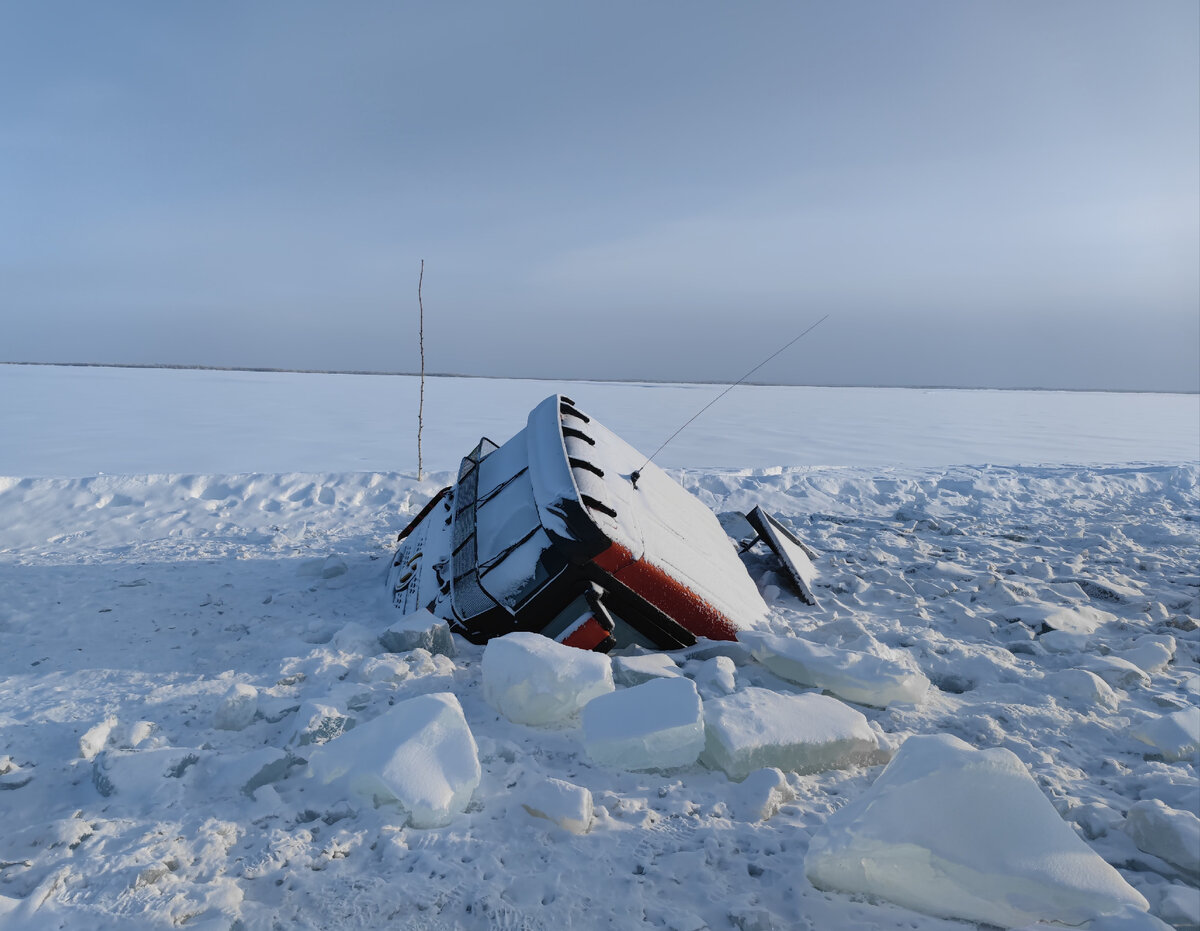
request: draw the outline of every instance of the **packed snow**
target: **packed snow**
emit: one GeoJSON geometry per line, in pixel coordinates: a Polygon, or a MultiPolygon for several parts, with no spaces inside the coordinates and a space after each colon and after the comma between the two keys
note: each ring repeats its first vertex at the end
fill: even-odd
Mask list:
{"type": "Polygon", "coordinates": [[[814,550],[816,607],[801,602],[776,558],[760,546],[742,557],[770,613],[746,643],[705,642],[670,654],[591,655],[527,634],[471,646],[430,615],[401,616],[383,586],[396,534],[452,476],[480,435],[507,440],[539,399],[557,389],[646,453],[717,392],[709,387],[434,379],[426,412],[426,476],[414,475],[415,382],[400,378],[0,366],[0,571],[0,811],[0,928],[375,928],[962,929],[986,926],[1124,928],[1200,927],[1200,402],[1195,396],[737,388],[656,459],[741,539],[742,514],[760,504],[814,550]]]}

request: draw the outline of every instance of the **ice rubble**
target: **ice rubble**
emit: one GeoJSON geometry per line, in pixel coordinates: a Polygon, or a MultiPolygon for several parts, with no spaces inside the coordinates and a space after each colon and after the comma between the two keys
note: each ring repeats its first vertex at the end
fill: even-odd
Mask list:
{"type": "Polygon", "coordinates": [[[593,801],[591,793],[587,788],[555,778],[548,778],[541,781],[535,788],[528,792],[522,806],[532,816],[545,819],[574,834],[584,834],[590,829],[593,819],[593,801]]]}
{"type": "Polygon", "coordinates": [[[423,649],[434,655],[455,656],[455,647],[447,622],[437,617],[427,610],[423,609],[393,622],[378,638],[383,648],[390,653],[401,653],[419,649],[423,649]]]}
{"type": "Polygon", "coordinates": [[[30,783],[34,775],[13,759],[10,754],[0,755],[0,791],[6,790],[10,791],[22,788],[30,783]]]}
{"type": "Polygon", "coordinates": [[[355,727],[356,720],[332,705],[322,702],[310,700],[303,702],[295,713],[290,736],[287,742],[289,746],[302,748],[311,744],[323,744],[339,736],[355,727]]]}
{"type": "Polygon", "coordinates": [[[382,683],[399,683],[409,676],[410,666],[403,658],[391,655],[367,657],[359,666],[357,672],[357,677],[361,682],[369,684],[382,683]]]}
{"type": "Polygon", "coordinates": [[[1200,707],[1194,706],[1161,715],[1150,716],[1130,727],[1130,734],[1138,740],[1150,746],[1156,754],[1168,761],[1177,761],[1194,757],[1200,750],[1200,707]]]}
{"type": "Polygon", "coordinates": [[[730,795],[730,809],[734,817],[747,822],[766,821],[776,814],[781,806],[794,798],[794,793],[785,776],[778,768],[771,767],[756,770],[750,773],[741,783],[735,784],[730,795]]]}
{"type": "Polygon", "coordinates": [[[706,744],[700,760],[711,768],[721,769],[733,780],[742,780],[754,770],[771,766],[803,774],[865,763],[881,762],[879,742],[863,714],[833,698],[813,693],[788,695],[757,687],[749,687],[731,695],[704,702],[706,744]]]}
{"type": "Polygon", "coordinates": [[[110,716],[87,730],[81,737],[79,741],[79,749],[81,758],[88,761],[93,760],[105,747],[114,729],[118,724],[118,719],[114,716],[110,716]]]}
{"type": "Polygon", "coordinates": [[[1154,674],[1164,669],[1174,657],[1176,649],[1176,642],[1174,637],[1167,635],[1146,635],[1135,639],[1132,648],[1121,651],[1119,657],[1133,664],[1148,674],[1154,674]]]}
{"type": "Polygon", "coordinates": [[[202,761],[202,776],[208,784],[228,795],[239,794],[250,797],[262,787],[276,782],[285,777],[289,770],[300,762],[298,758],[288,752],[272,747],[261,747],[242,753],[227,753],[202,761]]]}
{"type": "MultiPolygon", "coordinates": [[[[1156,799],[1138,801],[1129,808],[1124,829],[1140,850],[1165,860],[1190,876],[1194,882],[1200,883],[1200,818],[1192,812],[1173,809],[1156,799]]],[[[1200,894],[1196,902],[1200,906],[1200,894]]]]}
{"type": "Polygon", "coordinates": [[[1014,599],[1015,604],[1002,612],[1008,620],[1019,620],[1032,627],[1043,627],[1066,633],[1080,635],[1091,635],[1104,625],[1117,620],[1116,616],[1088,605],[1077,605],[1069,606],[1040,604],[1014,599]]]}
{"type": "Polygon", "coordinates": [[[192,748],[161,747],[147,750],[122,750],[109,748],[101,751],[93,760],[92,781],[98,793],[105,797],[118,793],[138,800],[155,799],[162,802],[176,801],[184,795],[183,778],[193,765],[210,755],[208,751],[192,748]]]}
{"type": "Polygon", "coordinates": [[[213,725],[216,729],[235,731],[243,730],[252,723],[258,711],[258,689],[246,683],[235,683],[225,695],[214,714],[213,725]]]}
{"type": "Polygon", "coordinates": [[[613,672],[615,683],[624,686],[634,686],[655,678],[677,677],[682,675],[680,669],[670,657],[662,653],[648,653],[647,654],[616,656],[612,657],[613,672]]]}
{"type": "Polygon", "coordinates": [[[927,914],[1013,927],[1042,920],[1078,924],[1100,916],[1150,908],[1146,900],[1064,823],[1015,754],[1000,748],[978,751],[951,735],[910,736],[867,793],[832,814],[812,839],[805,860],[805,873],[816,887],[878,896],[927,914]]]}
{"type": "Polygon", "coordinates": [[[683,677],[656,678],[639,685],[601,695],[591,700],[582,710],[583,745],[590,758],[598,764],[635,771],[666,769],[691,765],[696,761],[705,744],[705,726],[701,699],[693,682],[683,677]]]}
{"type": "Polygon", "coordinates": [[[482,777],[476,744],[457,698],[451,693],[430,693],[399,702],[387,711],[311,752],[308,760],[312,773],[325,784],[346,777],[352,791],[380,807],[394,807],[406,816],[409,824],[419,828],[446,826],[454,814],[464,810],[482,777]]]}
{"type": "Polygon", "coordinates": [[[701,695],[706,699],[727,695],[736,691],[736,665],[732,658],[725,656],[714,656],[700,662],[690,674],[693,678],[701,695]]]}
{"type": "Polygon", "coordinates": [[[578,712],[593,698],[614,691],[611,663],[607,656],[565,646],[536,633],[515,632],[487,642],[482,659],[483,694],[487,703],[513,722],[532,725],[546,725],[565,720],[578,712]]]}
{"type": "Polygon", "coordinates": [[[357,655],[370,656],[379,652],[380,648],[379,637],[364,625],[351,621],[335,632],[329,643],[339,651],[357,655]]]}
{"type": "Polygon", "coordinates": [[[1083,655],[1080,659],[1080,665],[1096,674],[1113,688],[1128,689],[1148,687],[1151,682],[1150,677],[1140,668],[1127,660],[1114,655],[1083,655]]]}
{"type": "Polygon", "coordinates": [[[1102,679],[1093,673],[1083,669],[1066,669],[1050,673],[1044,678],[1048,693],[1059,698],[1082,702],[1086,705],[1098,705],[1109,710],[1116,710],[1118,703],[1116,695],[1110,686],[1102,679]]]}
{"type": "Polygon", "coordinates": [[[900,663],[866,653],[820,645],[797,637],[785,637],[753,631],[739,633],[739,641],[749,647],[756,660],[780,677],[801,685],[818,687],[829,691],[843,699],[865,705],[883,707],[899,702],[918,703],[924,698],[931,684],[923,674],[900,663]]]}

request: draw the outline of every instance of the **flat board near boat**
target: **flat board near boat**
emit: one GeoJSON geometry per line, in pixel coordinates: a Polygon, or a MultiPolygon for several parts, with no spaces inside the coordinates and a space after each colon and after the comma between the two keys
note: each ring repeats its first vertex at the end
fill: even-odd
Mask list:
{"type": "Polygon", "coordinates": [[[817,573],[813,561],[818,555],[790,531],[776,518],[760,506],[756,506],[744,516],[758,536],[746,544],[746,549],[760,541],[766,543],[777,556],[783,565],[798,594],[807,605],[815,606],[819,604],[813,590],[817,573]]]}

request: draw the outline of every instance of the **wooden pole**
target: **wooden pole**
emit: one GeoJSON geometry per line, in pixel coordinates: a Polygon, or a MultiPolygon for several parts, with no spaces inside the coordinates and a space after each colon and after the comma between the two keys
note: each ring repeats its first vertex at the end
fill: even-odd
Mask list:
{"type": "Polygon", "coordinates": [[[422,292],[424,260],[421,260],[418,287],[419,321],[420,377],[417,444],[418,462],[418,481],[422,480],[422,451],[421,447],[423,424],[423,404],[425,380],[425,363],[423,329],[423,311],[422,292]]]}

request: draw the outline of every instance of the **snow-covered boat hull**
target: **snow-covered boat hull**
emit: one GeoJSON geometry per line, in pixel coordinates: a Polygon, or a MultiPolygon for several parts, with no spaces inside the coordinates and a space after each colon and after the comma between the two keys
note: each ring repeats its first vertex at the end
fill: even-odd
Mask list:
{"type": "Polygon", "coordinates": [[[455,631],[477,643],[516,630],[537,631],[574,646],[603,650],[634,644],[665,650],[690,645],[698,637],[732,640],[739,630],[757,626],[768,610],[713,512],[624,441],[578,409],[568,397],[553,395],[533,409],[523,430],[500,447],[485,438],[463,461],[456,484],[443,490],[404,531],[387,581],[396,605],[407,613],[424,607],[447,620],[455,631]]]}

